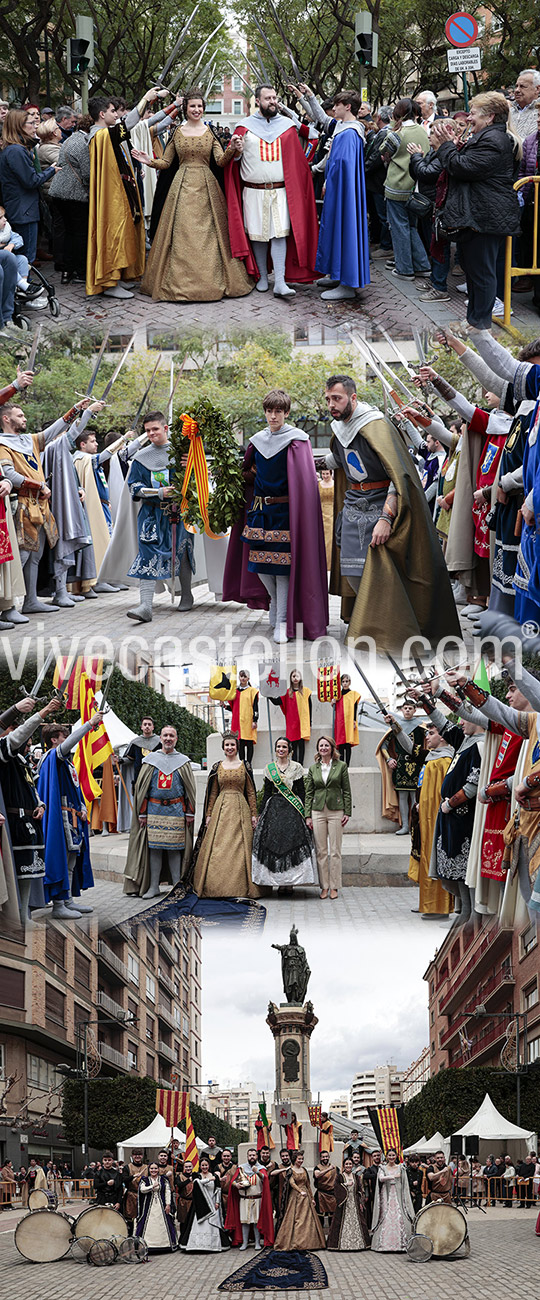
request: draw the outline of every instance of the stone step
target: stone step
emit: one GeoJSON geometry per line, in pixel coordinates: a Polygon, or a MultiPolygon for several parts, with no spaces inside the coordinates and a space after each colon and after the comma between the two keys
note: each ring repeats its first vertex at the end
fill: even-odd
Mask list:
{"type": "MultiPolygon", "coordinates": [[[[365,834],[351,833],[343,837],[343,884],[364,887],[382,885],[400,886],[410,883],[407,878],[410,849],[409,837],[397,836],[393,833],[365,834]]],[[[121,884],[127,854],[128,832],[118,834],[94,836],[91,840],[91,858],[95,880],[109,880],[121,884]]]]}

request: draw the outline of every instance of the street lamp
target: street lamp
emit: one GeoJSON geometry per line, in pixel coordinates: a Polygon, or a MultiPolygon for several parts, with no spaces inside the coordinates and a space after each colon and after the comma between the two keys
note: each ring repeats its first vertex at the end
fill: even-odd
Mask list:
{"type": "MultiPolygon", "coordinates": [[[[514,1068],[507,1071],[516,1074],[516,1101],[517,1125],[521,1124],[521,1075],[528,1073],[527,1054],[527,1012],[502,1012],[496,1013],[488,1012],[484,1003],[478,1003],[472,1013],[475,1019],[486,1018],[496,1021],[501,1021],[515,1025],[515,1041],[516,1059],[514,1068]],[[523,1064],[520,1059],[520,1035],[521,1031],[523,1035],[523,1064]]],[[[507,1069],[502,1060],[501,1061],[503,1068],[507,1069]]]]}
{"type": "Polygon", "coordinates": [[[133,1028],[137,1023],[137,1017],[128,1012],[126,1016],[121,1018],[112,1014],[105,1019],[101,1018],[92,1020],[79,1021],[76,1027],[76,1066],[60,1065],[55,1068],[66,1077],[82,1080],[83,1084],[83,1120],[84,1138],[83,1142],[84,1154],[88,1156],[89,1143],[88,1136],[89,1125],[88,1108],[88,1082],[96,1078],[101,1067],[101,1060],[98,1061],[98,1068],[92,1072],[89,1067],[89,1048],[88,1031],[90,1026],[108,1024],[112,1020],[123,1027],[133,1028]]]}

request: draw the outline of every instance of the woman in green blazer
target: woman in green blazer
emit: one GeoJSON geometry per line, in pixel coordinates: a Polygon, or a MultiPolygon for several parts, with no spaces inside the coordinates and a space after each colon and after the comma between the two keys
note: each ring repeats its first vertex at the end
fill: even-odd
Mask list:
{"type": "Polygon", "coordinates": [[[333,739],[323,736],[317,743],[315,759],[305,778],[305,813],[307,826],[313,830],[321,890],[321,899],[337,899],[342,877],[342,861],[341,854],[343,829],[350,817],[352,810],[352,802],[349,775],[346,763],[341,761],[337,747],[333,739]]]}

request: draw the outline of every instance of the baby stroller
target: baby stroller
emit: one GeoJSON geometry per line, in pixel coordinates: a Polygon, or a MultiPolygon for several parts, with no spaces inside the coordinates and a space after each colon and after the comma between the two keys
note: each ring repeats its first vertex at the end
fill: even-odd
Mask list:
{"type": "Polygon", "coordinates": [[[57,318],[60,313],[60,306],[56,296],[54,286],[48,282],[40,270],[35,267],[30,267],[29,276],[29,290],[16,289],[13,316],[13,323],[24,332],[33,328],[36,321],[35,315],[37,308],[31,305],[39,301],[41,310],[47,307],[52,317],[57,318]],[[42,302],[45,295],[47,300],[46,304],[42,302]]]}

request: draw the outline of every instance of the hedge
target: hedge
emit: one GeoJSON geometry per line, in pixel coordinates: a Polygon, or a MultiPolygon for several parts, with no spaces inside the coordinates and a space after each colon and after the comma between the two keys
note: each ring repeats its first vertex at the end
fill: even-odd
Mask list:
{"type": "MultiPolygon", "coordinates": [[[[445,1137],[455,1132],[473,1117],[488,1091],[495,1106],[510,1121],[517,1124],[517,1076],[501,1068],[465,1066],[460,1068],[443,1069],[426,1083],[420,1092],[407,1103],[404,1109],[405,1145],[410,1146],[424,1135],[428,1137],[439,1130],[445,1137]]],[[[529,1071],[521,1076],[521,1126],[532,1131],[538,1131],[540,1116],[540,1071],[529,1066],[529,1071]]]]}
{"type": "MultiPolygon", "coordinates": [[[[107,699],[112,709],[135,733],[139,733],[142,718],[147,714],[153,717],[157,734],[165,724],[173,724],[178,732],[178,747],[193,760],[200,763],[206,758],[206,737],[213,733],[213,728],[183,707],[168,700],[158,692],[144,684],[128,678],[115,666],[107,699]]],[[[15,684],[6,666],[0,673],[0,713],[22,697],[21,684],[29,692],[38,673],[35,665],[28,660],[20,677],[15,684]]],[[[51,716],[55,720],[66,719],[73,724],[78,720],[78,711],[64,709],[51,716]]],[[[50,698],[52,691],[52,674],[48,674],[40,690],[40,697],[50,698]]]]}
{"type": "MultiPolygon", "coordinates": [[[[153,1080],[132,1075],[121,1075],[109,1078],[102,1077],[88,1082],[89,1146],[99,1152],[109,1148],[115,1153],[117,1144],[133,1134],[144,1130],[155,1118],[156,1084],[153,1080]]],[[[67,1079],[63,1087],[62,1125],[67,1141],[75,1146],[81,1146],[84,1140],[83,1099],[83,1082],[75,1079],[67,1079]]],[[[226,1144],[236,1149],[239,1143],[247,1141],[249,1135],[242,1130],[236,1129],[198,1105],[191,1105],[191,1114],[196,1136],[206,1142],[210,1134],[214,1134],[219,1145],[226,1144]]],[[[185,1123],[180,1128],[185,1132],[185,1123]]]]}

